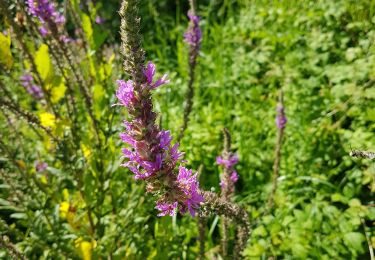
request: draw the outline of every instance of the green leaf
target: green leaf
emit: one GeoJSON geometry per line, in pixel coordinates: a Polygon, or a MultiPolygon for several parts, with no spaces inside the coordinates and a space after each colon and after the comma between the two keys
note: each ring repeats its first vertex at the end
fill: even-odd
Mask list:
{"type": "Polygon", "coordinates": [[[94,26],[93,31],[93,48],[94,50],[98,50],[104,42],[108,35],[108,33],[107,31],[103,31],[99,26],[94,26]]]}
{"type": "Polygon", "coordinates": [[[53,67],[49,54],[48,46],[46,44],[42,44],[37,52],[36,51],[35,58],[36,68],[45,84],[50,84],[52,81],[54,73],[53,68],[53,67]]]}
{"type": "Polygon", "coordinates": [[[91,49],[94,49],[93,32],[92,24],[89,16],[83,13],[82,13],[81,17],[82,21],[82,25],[84,33],[85,33],[86,40],[87,40],[89,44],[91,49]]]}
{"type": "Polygon", "coordinates": [[[56,77],[51,88],[51,99],[52,103],[58,103],[65,95],[66,89],[67,89],[64,83],[64,81],[62,77],[58,77],[57,79],[56,77]]]}
{"type": "Polygon", "coordinates": [[[0,34],[0,63],[8,69],[9,69],[12,67],[13,63],[13,59],[10,47],[11,43],[10,37],[7,37],[1,33],[0,34]]]}
{"type": "Polygon", "coordinates": [[[10,215],[11,218],[18,219],[27,219],[27,215],[24,213],[14,213],[10,215]]]}
{"type": "Polygon", "coordinates": [[[356,232],[350,232],[344,235],[344,241],[347,246],[354,249],[358,251],[362,251],[362,243],[365,239],[364,235],[362,233],[356,232]]]}

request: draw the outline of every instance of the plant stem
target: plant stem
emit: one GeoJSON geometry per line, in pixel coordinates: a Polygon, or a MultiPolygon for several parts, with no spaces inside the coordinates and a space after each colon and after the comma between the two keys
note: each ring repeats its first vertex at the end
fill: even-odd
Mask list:
{"type": "MultiPolygon", "coordinates": [[[[275,148],[275,158],[273,167],[272,188],[269,198],[268,203],[268,210],[271,210],[273,206],[274,202],[274,198],[277,188],[277,181],[279,176],[280,168],[281,154],[282,144],[284,132],[284,127],[279,127],[277,133],[277,138],[275,148]]],[[[279,101],[278,101],[280,106],[283,106],[283,93],[281,89],[279,92],[279,101]]]]}

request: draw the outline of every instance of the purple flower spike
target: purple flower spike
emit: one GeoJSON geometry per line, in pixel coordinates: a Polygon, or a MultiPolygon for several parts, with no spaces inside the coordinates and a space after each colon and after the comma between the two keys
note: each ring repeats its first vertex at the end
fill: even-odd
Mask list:
{"type": "Polygon", "coordinates": [[[43,98],[43,92],[40,86],[33,84],[33,78],[31,74],[27,73],[20,77],[21,85],[25,88],[28,93],[36,99],[40,99],[43,98]]]}
{"type": "Polygon", "coordinates": [[[134,85],[132,81],[130,80],[126,82],[123,80],[117,80],[118,88],[117,92],[116,90],[116,95],[119,100],[122,103],[120,104],[127,107],[133,102],[134,98],[134,85]]]}
{"type": "Polygon", "coordinates": [[[221,175],[219,184],[221,188],[224,195],[225,196],[234,192],[234,184],[238,181],[239,177],[238,173],[234,170],[234,165],[238,163],[238,155],[229,153],[231,154],[224,153],[223,158],[222,156],[218,156],[216,160],[217,164],[224,166],[225,170],[223,174],[221,175]]]}
{"type": "Polygon", "coordinates": [[[171,203],[167,203],[157,202],[156,206],[155,208],[160,211],[162,211],[157,215],[160,216],[167,216],[167,215],[171,216],[175,216],[177,212],[177,210],[178,202],[171,203]]]}
{"type": "Polygon", "coordinates": [[[129,121],[124,121],[125,132],[120,134],[121,140],[131,147],[122,149],[123,156],[127,161],[120,166],[126,167],[133,172],[135,180],[142,180],[146,182],[146,191],[158,196],[156,208],[161,212],[157,216],[176,215],[178,208],[182,214],[189,211],[193,217],[203,199],[202,195],[199,192],[199,184],[196,175],[192,171],[180,166],[178,176],[176,167],[179,163],[183,163],[182,159],[183,153],[178,150],[179,144],[172,144],[172,138],[170,131],[162,130],[155,123],[156,115],[152,110],[152,103],[150,98],[151,90],[169,82],[165,75],[154,83],[154,77],[156,70],[155,65],[150,61],[143,70],[144,81],[135,83],[132,81],[117,80],[118,88],[115,94],[119,100],[120,105],[127,107],[130,117],[129,121]]]}
{"type": "Polygon", "coordinates": [[[190,25],[189,25],[188,29],[184,35],[185,42],[194,47],[198,49],[199,49],[202,38],[202,32],[199,26],[199,23],[200,19],[198,16],[194,15],[190,12],[188,12],[188,16],[190,21],[190,25]]]}
{"type": "Polygon", "coordinates": [[[217,164],[222,165],[229,169],[230,168],[234,166],[234,165],[238,163],[238,156],[235,154],[230,156],[229,157],[228,159],[224,159],[220,156],[219,155],[216,159],[217,164]]]}
{"type": "Polygon", "coordinates": [[[33,78],[31,74],[27,73],[25,74],[20,77],[20,79],[22,82],[29,83],[33,81],[33,78]]]}
{"type": "Polygon", "coordinates": [[[277,108],[276,124],[277,128],[282,129],[284,129],[287,122],[287,119],[285,115],[284,108],[282,105],[278,105],[277,108]]]}
{"type": "Polygon", "coordinates": [[[28,12],[33,16],[39,19],[41,26],[39,27],[39,31],[43,37],[45,36],[55,29],[59,26],[65,23],[65,18],[63,15],[56,11],[55,7],[53,2],[49,0],[27,0],[28,12]]]}
{"type": "Polygon", "coordinates": [[[43,92],[41,88],[39,86],[35,85],[31,85],[30,87],[27,87],[27,91],[36,99],[40,99],[43,98],[43,92]]]}

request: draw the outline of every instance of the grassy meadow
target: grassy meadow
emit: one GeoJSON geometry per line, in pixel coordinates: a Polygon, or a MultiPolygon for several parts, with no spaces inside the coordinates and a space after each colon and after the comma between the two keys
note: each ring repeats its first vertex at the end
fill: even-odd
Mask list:
{"type": "MultiPolygon", "coordinates": [[[[220,169],[215,160],[223,151],[223,127],[231,133],[233,151],[239,156],[239,162],[235,167],[239,177],[232,200],[248,212],[251,230],[242,259],[374,259],[375,237],[375,159],[357,158],[348,155],[352,150],[375,151],[375,1],[363,0],[314,1],[218,0],[196,0],[196,9],[203,35],[195,73],[193,105],[188,126],[180,145],[188,168],[198,172],[201,189],[220,194],[220,169]],[[272,208],[268,203],[273,187],[274,164],[278,130],[275,123],[278,95],[282,91],[287,121],[282,141],[279,174],[272,208]]],[[[119,133],[125,131],[122,122],[129,114],[116,105],[116,80],[129,78],[123,70],[120,52],[120,1],[56,1],[56,8],[67,16],[66,33],[73,38],[83,37],[83,43],[69,42],[72,65],[52,36],[42,37],[34,30],[24,2],[0,0],[5,3],[10,18],[0,9],[1,26],[0,51],[1,112],[0,119],[0,259],[7,259],[199,259],[232,259],[221,254],[221,216],[212,213],[204,222],[204,256],[200,255],[198,218],[185,215],[158,217],[154,197],[146,192],[144,182],[134,180],[132,172],[120,165],[123,161],[119,133]],[[46,101],[33,98],[21,85],[20,78],[26,71],[39,76],[49,95],[46,101]],[[80,72],[92,99],[92,117],[86,107],[84,92],[80,92],[78,79],[69,84],[75,70],[80,72]],[[36,162],[46,162],[49,166],[40,172],[36,167],[36,162]],[[36,70],[28,59],[27,51],[34,59],[36,70]],[[97,16],[104,17],[104,23],[94,23],[97,16]],[[25,16],[26,21],[19,21],[19,15],[25,16]],[[82,28],[78,34],[74,28],[82,28]]],[[[161,128],[170,130],[175,141],[182,124],[189,78],[189,50],[183,36],[189,22],[187,16],[190,1],[174,0],[147,0],[140,3],[141,30],[146,59],[155,62],[158,77],[167,72],[170,83],[155,90],[152,95],[161,128]]],[[[228,234],[229,252],[235,248],[236,223],[231,223],[228,234]]]]}

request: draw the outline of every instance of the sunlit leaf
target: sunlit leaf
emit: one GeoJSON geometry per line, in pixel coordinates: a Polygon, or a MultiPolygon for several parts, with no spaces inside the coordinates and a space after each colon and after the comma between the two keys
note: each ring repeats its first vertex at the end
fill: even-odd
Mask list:
{"type": "Polygon", "coordinates": [[[10,36],[6,37],[5,35],[0,32],[0,63],[8,69],[9,69],[12,67],[13,63],[13,59],[10,47],[11,43],[10,36]]]}
{"type": "Polygon", "coordinates": [[[47,84],[51,83],[54,74],[53,67],[49,54],[49,50],[47,45],[46,44],[42,44],[38,50],[35,55],[35,63],[38,71],[41,77],[45,84],[47,84]]]}

